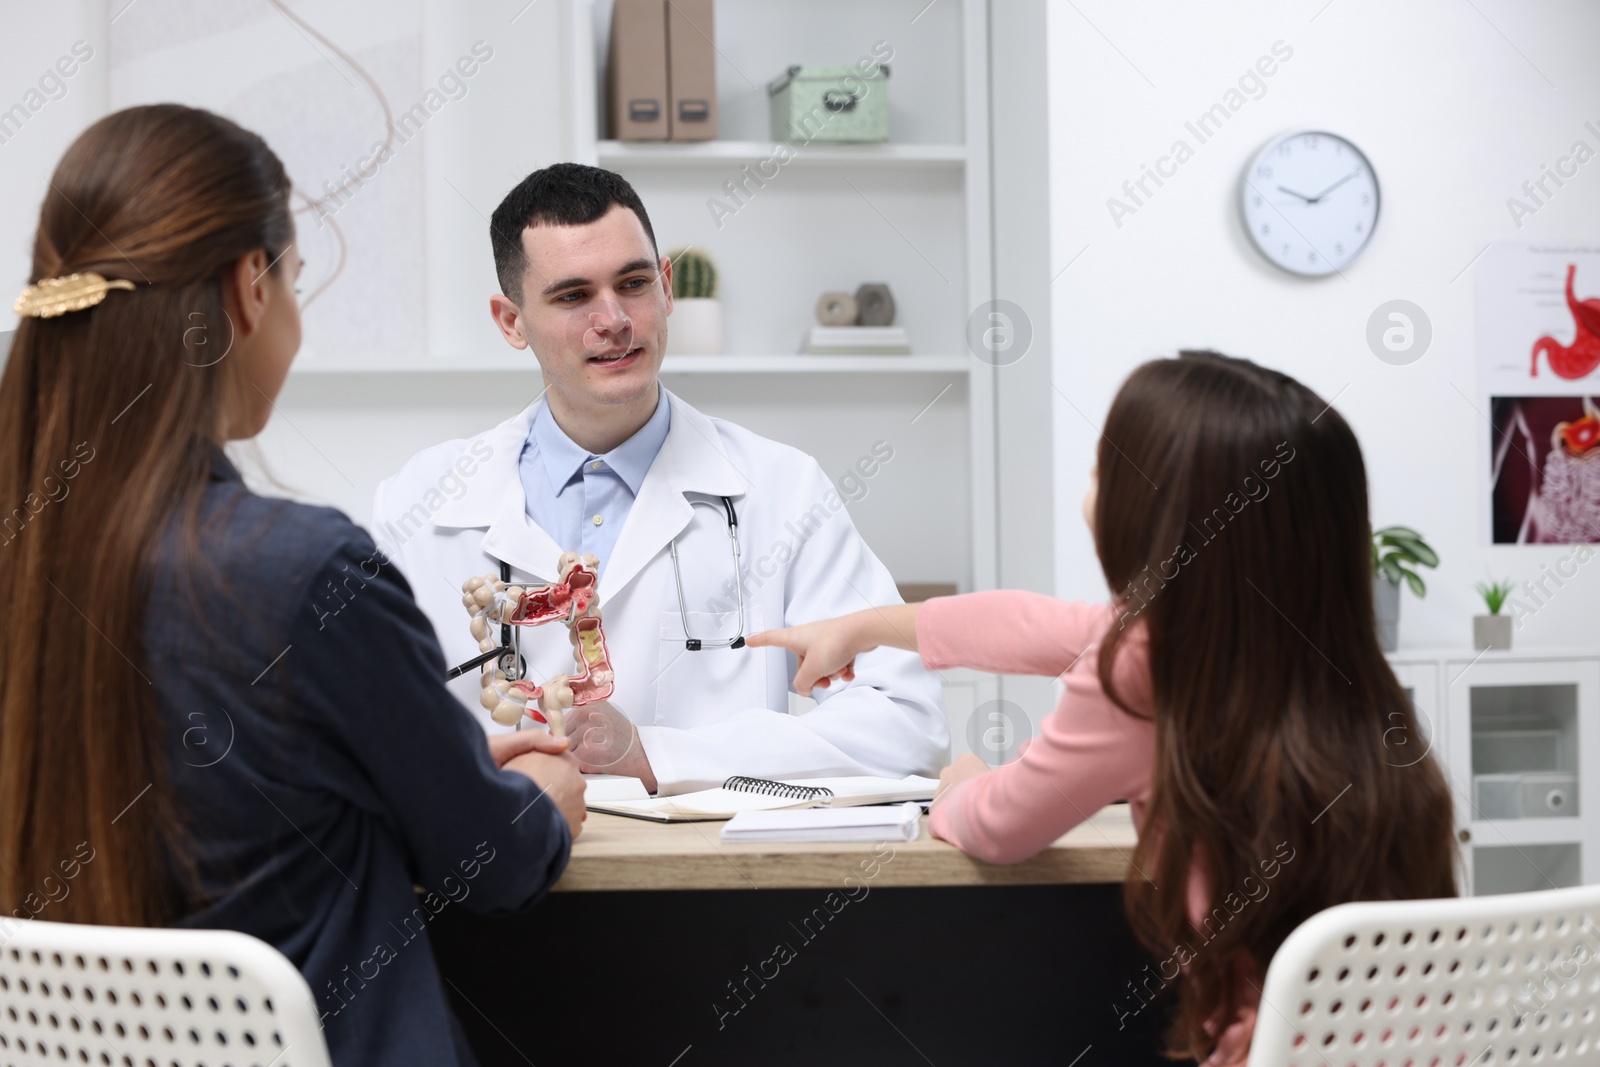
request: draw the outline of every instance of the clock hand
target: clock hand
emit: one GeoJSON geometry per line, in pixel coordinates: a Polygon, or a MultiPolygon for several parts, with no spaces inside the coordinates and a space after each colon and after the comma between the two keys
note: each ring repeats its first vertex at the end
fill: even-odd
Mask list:
{"type": "Polygon", "coordinates": [[[1308,203],[1314,203],[1316,198],[1307,197],[1303,194],[1279,185],[1278,190],[1288,193],[1299,198],[1308,203]]]}
{"type": "Polygon", "coordinates": [[[1317,203],[1332,191],[1352,178],[1361,173],[1361,168],[1358,167],[1325,189],[1316,196],[1309,199],[1307,203],[1317,203]]]}

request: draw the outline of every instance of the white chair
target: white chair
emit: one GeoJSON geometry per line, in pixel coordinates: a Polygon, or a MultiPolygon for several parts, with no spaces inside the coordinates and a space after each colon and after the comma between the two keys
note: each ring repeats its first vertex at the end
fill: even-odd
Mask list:
{"type": "Polygon", "coordinates": [[[1289,935],[1269,964],[1249,1060],[1250,1067],[1496,1067],[1509,1064],[1600,1065],[1600,885],[1522,894],[1454,899],[1350,903],[1314,915],[1289,935]]]}
{"type": "Polygon", "coordinates": [[[270,1067],[330,1067],[314,997],[297,969],[271,946],[251,936],[229,931],[126,928],[0,919],[0,1065],[95,1064],[117,1067],[270,1067]]]}

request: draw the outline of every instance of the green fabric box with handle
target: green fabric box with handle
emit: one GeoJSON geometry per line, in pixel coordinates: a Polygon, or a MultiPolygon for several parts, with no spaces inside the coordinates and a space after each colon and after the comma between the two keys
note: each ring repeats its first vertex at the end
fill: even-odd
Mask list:
{"type": "Polygon", "coordinates": [[[772,136],[779,141],[881,142],[889,140],[887,88],[888,66],[878,64],[869,76],[854,66],[793,66],[768,85],[772,136]]]}

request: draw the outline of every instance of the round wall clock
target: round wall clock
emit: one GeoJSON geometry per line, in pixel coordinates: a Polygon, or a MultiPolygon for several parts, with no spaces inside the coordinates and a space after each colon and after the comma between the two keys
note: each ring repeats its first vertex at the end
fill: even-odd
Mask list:
{"type": "Polygon", "coordinates": [[[1272,264],[1298,275],[1321,276],[1337,272],[1357,257],[1370,238],[1379,214],[1379,188],[1375,172],[1364,154],[1348,139],[1323,131],[1302,131],[1275,138],[1260,149],[1244,173],[1240,189],[1242,218],[1252,242],[1272,264]]]}

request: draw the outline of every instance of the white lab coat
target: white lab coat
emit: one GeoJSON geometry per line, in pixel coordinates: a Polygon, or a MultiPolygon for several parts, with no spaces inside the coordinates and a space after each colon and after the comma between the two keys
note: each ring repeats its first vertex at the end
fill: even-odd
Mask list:
{"type": "MultiPolygon", "coordinates": [[[[603,562],[599,598],[617,686],[610,702],[635,723],[663,795],[714,786],[735,774],[788,778],[860,774],[890,776],[935,773],[947,757],[949,740],[939,684],[913,653],[883,648],[858,658],[855,682],[814,691],[821,704],[801,716],[787,711],[796,658],[782,649],[717,648],[688,653],[667,544],[677,536],[690,627],[697,637],[730,636],[736,624],[732,561],[722,495],[735,502],[745,581],[746,634],[900,601],[892,577],[859,536],[831,482],[811,456],[694,409],[667,391],[672,407],[670,429],[618,536],[612,558],[603,562]]],[[[532,406],[474,439],[450,441],[419,453],[377,489],[373,511],[374,538],[406,575],[452,666],[479,654],[461,600],[460,584],[470,576],[498,574],[501,559],[511,565],[514,583],[553,581],[561,546],[527,517],[518,463],[537,405],[532,406]]],[[[574,671],[572,647],[560,623],[521,630],[531,679],[574,671]]],[[[479,704],[478,670],[450,685],[489,733],[501,731],[479,704]]]]}

